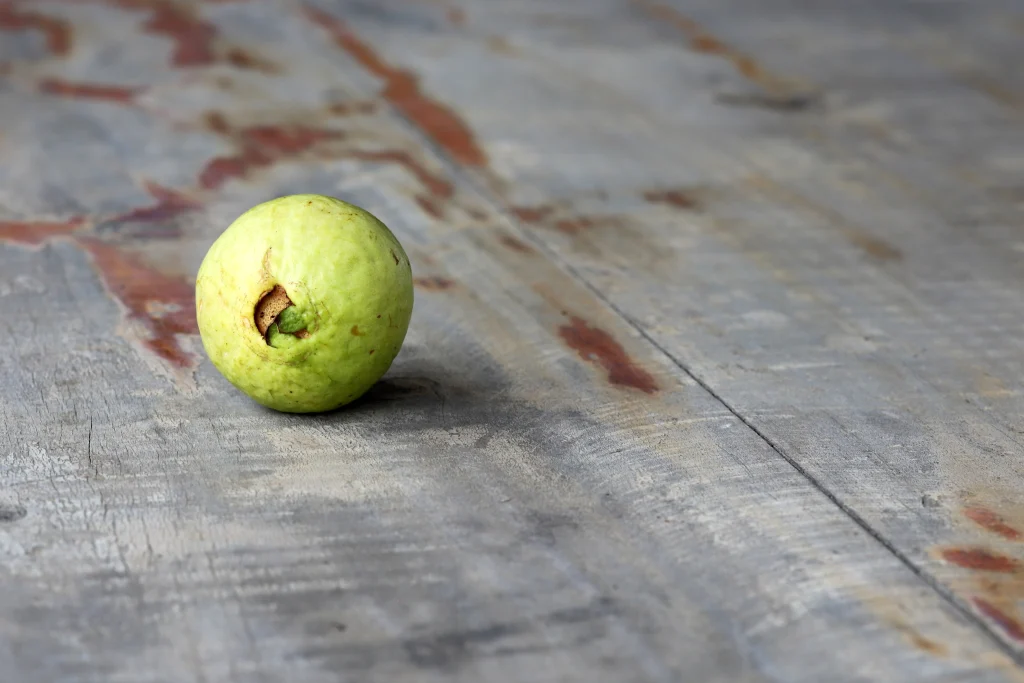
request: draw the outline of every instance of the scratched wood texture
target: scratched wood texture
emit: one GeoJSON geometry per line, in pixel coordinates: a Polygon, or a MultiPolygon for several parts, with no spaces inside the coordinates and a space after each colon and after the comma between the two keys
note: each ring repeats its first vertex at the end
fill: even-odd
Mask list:
{"type": "Polygon", "coordinates": [[[1010,1],[597,0],[319,1],[24,0],[0,2],[0,665],[8,681],[1011,681],[1024,679],[1024,522],[1022,449],[1024,116],[1024,6],[1010,1]],[[247,206],[300,190],[334,194],[377,212],[408,247],[417,279],[417,305],[407,343],[389,375],[359,404],[330,415],[294,417],[265,411],[234,391],[205,360],[196,334],[191,281],[208,244],[247,206]]]}

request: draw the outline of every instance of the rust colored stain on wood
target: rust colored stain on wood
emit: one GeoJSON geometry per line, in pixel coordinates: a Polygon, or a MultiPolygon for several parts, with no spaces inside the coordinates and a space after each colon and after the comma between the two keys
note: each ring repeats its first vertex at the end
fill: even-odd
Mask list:
{"type": "Polygon", "coordinates": [[[459,7],[450,7],[446,13],[449,22],[455,26],[463,26],[466,22],[466,18],[465,11],[459,7]]]}
{"type": "Polygon", "coordinates": [[[505,246],[514,251],[525,254],[532,254],[536,251],[530,246],[521,240],[509,234],[502,234],[499,241],[505,246]]]}
{"type": "MultiPolygon", "coordinates": [[[[252,170],[269,167],[281,161],[298,157],[312,150],[321,143],[342,138],[344,134],[340,131],[294,126],[263,125],[241,129],[234,135],[241,149],[236,155],[213,158],[199,175],[199,185],[205,189],[217,189],[230,179],[246,177],[252,170]]],[[[230,128],[222,116],[215,113],[207,116],[207,123],[221,132],[230,134],[230,128]]]]}
{"type": "Polygon", "coordinates": [[[106,101],[114,103],[131,105],[142,88],[135,88],[119,86],[88,83],[73,82],[52,78],[39,81],[39,88],[42,92],[60,97],[106,101]]]}
{"type": "Polygon", "coordinates": [[[22,7],[16,7],[14,2],[0,2],[0,31],[38,30],[45,36],[46,43],[50,53],[56,56],[62,56],[69,53],[72,45],[72,31],[70,26],[66,21],[35,12],[22,7]]]}
{"type": "Polygon", "coordinates": [[[417,179],[424,190],[415,199],[425,211],[436,218],[443,218],[445,205],[455,194],[454,186],[444,178],[430,171],[408,151],[387,149],[379,150],[346,149],[335,146],[325,150],[326,143],[339,141],[347,136],[344,131],[289,124],[271,124],[247,127],[235,130],[221,112],[211,111],[205,115],[206,126],[212,131],[233,139],[240,150],[236,154],[214,158],[201,170],[198,184],[205,189],[217,189],[230,179],[247,177],[252,171],[297,158],[308,153],[315,153],[321,158],[358,160],[399,165],[417,179]]]}
{"type": "Polygon", "coordinates": [[[200,202],[172,189],[166,188],[155,183],[147,182],[145,186],[147,191],[156,201],[155,205],[132,210],[118,216],[114,220],[125,221],[155,222],[173,219],[182,214],[200,209],[202,205],[200,202]]]}
{"type": "Polygon", "coordinates": [[[280,70],[280,66],[263,59],[244,49],[239,47],[229,48],[225,54],[224,60],[236,68],[259,71],[266,73],[278,73],[280,70]]]}
{"type": "Polygon", "coordinates": [[[395,150],[352,150],[345,153],[344,156],[367,161],[394,163],[403,167],[418,180],[430,196],[443,201],[452,198],[454,194],[454,186],[443,178],[431,172],[421,163],[405,151],[395,150]]]}
{"type": "Polygon", "coordinates": [[[223,45],[218,44],[219,30],[215,25],[203,19],[187,4],[170,0],[106,0],[113,5],[124,9],[149,11],[149,17],[143,25],[143,30],[149,34],[163,37],[173,41],[171,65],[184,68],[207,66],[218,63],[229,64],[238,68],[275,73],[280,70],[276,65],[260,58],[240,47],[232,47],[225,50],[223,45]]]}
{"type": "Polygon", "coordinates": [[[73,233],[85,223],[81,217],[62,221],[22,221],[0,220],[0,242],[9,242],[33,246],[38,246],[52,238],[73,233]]]}
{"type": "Polygon", "coordinates": [[[637,4],[654,17],[663,22],[674,27],[684,35],[691,49],[697,52],[718,56],[727,60],[732,64],[736,71],[748,80],[768,90],[785,90],[793,86],[784,79],[771,73],[758,64],[754,58],[730,46],[708,32],[696,22],[681,13],[673,7],[653,0],[633,0],[637,4]]]}
{"type": "Polygon", "coordinates": [[[512,206],[509,210],[516,218],[525,223],[532,224],[536,224],[544,220],[554,212],[554,207],[548,206],[537,206],[533,207],[521,206],[512,206]]]}
{"type": "Polygon", "coordinates": [[[977,548],[961,549],[954,548],[942,551],[941,555],[944,560],[951,563],[968,569],[1002,573],[1015,573],[1021,570],[1021,564],[1015,559],[984,549],[977,548]]]}
{"type": "Polygon", "coordinates": [[[420,288],[432,291],[441,291],[448,290],[455,287],[455,282],[449,279],[437,276],[431,277],[414,278],[414,284],[420,288]]]}
{"type": "Polygon", "coordinates": [[[383,97],[438,144],[455,160],[468,166],[481,167],[488,165],[487,157],[467,125],[448,107],[428,96],[420,89],[418,77],[411,71],[391,66],[367,43],[357,36],[346,23],[321,10],[306,6],[306,12],[311,20],[328,30],[335,43],[368,71],[384,81],[383,97]]]}
{"type": "Polygon", "coordinates": [[[1021,532],[1008,524],[1003,517],[986,508],[980,507],[968,507],[963,510],[964,515],[979,526],[1008,540],[1021,540],[1022,536],[1021,532]]]}
{"type": "Polygon", "coordinates": [[[89,237],[80,237],[76,239],[91,256],[107,288],[125,306],[129,317],[142,323],[150,334],[142,343],[157,355],[177,367],[185,368],[194,364],[194,360],[181,346],[175,336],[198,334],[198,329],[195,317],[194,290],[186,280],[161,273],[144,264],[138,259],[111,245],[89,237]]]}
{"type": "Polygon", "coordinates": [[[676,189],[670,189],[666,190],[654,190],[645,192],[643,196],[646,201],[657,204],[663,204],[686,210],[694,210],[700,207],[697,200],[687,193],[682,190],[676,189]]]}
{"type": "Polygon", "coordinates": [[[592,228],[600,224],[607,224],[612,221],[608,219],[589,216],[578,216],[576,217],[562,219],[555,221],[554,226],[557,230],[565,234],[572,235],[578,234],[590,228],[592,228]]]}
{"type": "Polygon", "coordinates": [[[981,597],[976,597],[971,600],[979,611],[998,625],[1008,637],[1020,642],[1024,642],[1024,626],[1016,619],[1008,615],[1001,609],[991,602],[981,597]]]}
{"type": "Polygon", "coordinates": [[[210,130],[219,134],[226,135],[230,133],[230,126],[223,114],[218,111],[211,111],[206,113],[205,118],[206,123],[210,130]]]}
{"type": "Polygon", "coordinates": [[[850,229],[844,231],[851,243],[863,250],[867,255],[880,261],[901,261],[903,258],[903,253],[899,250],[886,242],[867,233],[850,229]]]}
{"type": "Polygon", "coordinates": [[[82,217],[64,221],[0,221],[0,240],[36,246],[58,237],[67,236],[90,255],[105,286],[123,305],[129,317],[143,324],[150,335],[142,343],[160,357],[178,367],[189,367],[195,362],[178,343],[176,334],[198,334],[194,311],[194,295],[192,286],[185,280],[161,273],[149,267],[136,257],[126,254],[118,247],[77,232],[86,222],[82,217]]]}
{"type": "Polygon", "coordinates": [[[592,327],[582,318],[571,316],[570,323],[559,328],[559,334],[568,346],[577,352],[581,359],[600,365],[608,372],[608,381],[615,385],[634,388],[649,394],[658,391],[658,386],[653,376],[635,364],[626,353],[623,347],[608,333],[598,328],[592,327]]]}
{"type": "Polygon", "coordinates": [[[192,67],[208,65],[215,62],[214,43],[218,34],[217,27],[201,19],[185,5],[167,0],[113,0],[113,4],[125,9],[148,10],[151,16],[143,25],[143,29],[148,33],[165,37],[171,40],[174,46],[171,62],[174,66],[185,67],[192,67]]]}
{"type": "Polygon", "coordinates": [[[430,171],[409,153],[401,150],[347,150],[338,156],[373,162],[392,163],[402,167],[419,181],[425,191],[415,197],[416,202],[429,215],[437,219],[444,217],[444,208],[447,203],[454,195],[454,186],[446,180],[430,171]]]}
{"type": "Polygon", "coordinates": [[[935,656],[940,657],[948,655],[948,648],[942,644],[916,633],[909,636],[911,642],[914,646],[923,651],[935,656]]]}
{"type": "Polygon", "coordinates": [[[556,230],[567,235],[577,235],[591,228],[621,226],[623,222],[621,217],[610,215],[565,215],[564,208],[548,205],[539,206],[509,206],[509,212],[523,223],[556,230]]]}
{"type": "Polygon", "coordinates": [[[375,112],[378,106],[377,102],[364,100],[363,101],[340,102],[329,105],[328,110],[332,113],[341,116],[345,116],[357,114],[370,114],[375,112]]]}

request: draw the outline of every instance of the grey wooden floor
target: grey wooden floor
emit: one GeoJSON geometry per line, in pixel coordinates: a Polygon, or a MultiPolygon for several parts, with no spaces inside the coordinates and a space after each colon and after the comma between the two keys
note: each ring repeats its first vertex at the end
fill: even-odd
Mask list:
{"type": "Polygon", "coordinates": [[[1024,3],[1017,0],[445,0],[1,0],[0,29],[0,679],[6,682],[598,682],[1023,681],[1024,671],[1024,3]],[[291,192],[324,192],[364,206],[384,219],[408,248],[418,283],[416,310],[406,345],[388,376],[359,404],[323,417],[267,412],[231,388],[205,359],[195,330],[192,281],[205,250],[230,221],[254,203],[291,192]]]}

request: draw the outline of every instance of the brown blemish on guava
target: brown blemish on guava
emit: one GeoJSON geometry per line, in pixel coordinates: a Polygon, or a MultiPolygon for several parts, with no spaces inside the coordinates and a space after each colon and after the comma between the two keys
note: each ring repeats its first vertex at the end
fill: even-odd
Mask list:
{"type": "Polygon", "coordinates": [[[354,336],[365,336],[366,333],[359,330],[358,325],[353,325],[351,328],[351,334],[354,336]]]}
{"type": "Polygon", "coordinates": [[[257,304],[254,311],[254,321],[261,335],[265,336],[269,328],[276,320],[282,311],[289,307],[292,303],[285,290],[281,285],[275,285],[270,291],[263,295],[257,304]]]}
{"type": "Polygon", "coordinates": [[[372,349],[369,351],[369,355],[373,355],[375,351],[376,350],[372,349]]]}
{"type": "Polygon", "coordinates": [[[398,257],[395,253],[393,249],[390,252],[395,262],[396,266],[400,264],[400,261],[398,257]]]}

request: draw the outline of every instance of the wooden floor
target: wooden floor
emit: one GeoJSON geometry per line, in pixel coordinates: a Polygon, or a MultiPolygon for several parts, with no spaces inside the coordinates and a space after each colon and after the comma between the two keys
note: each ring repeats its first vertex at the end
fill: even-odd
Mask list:
{"type": "Polygon", "coordinates": [[[11,683],[345,682],[588,683],[676,682],[1024,681],[1024,1],[1010,0],[0,0],[0,678],[11,683]],[[196,331],[192,279],[211,241],[248,206],[294,191],[328,193],[373,210],[407,246],[417,280],[416,309],[404,349],[389,373],[359,404],[326,416],[292,416],[265,411],[230,386],[206,360],[196,331]]]}

